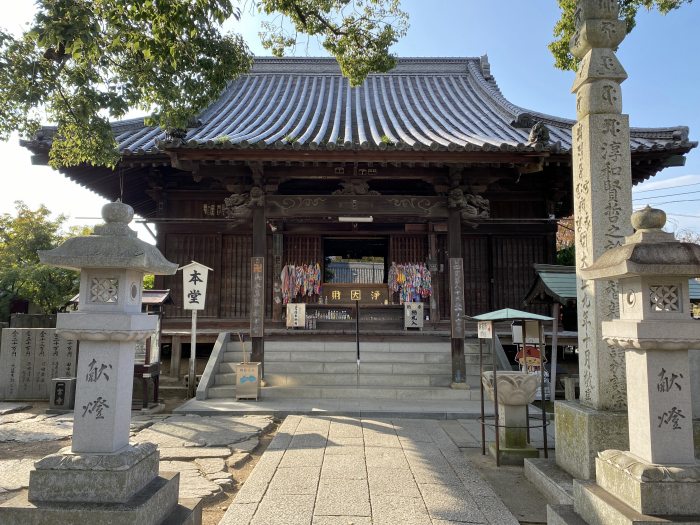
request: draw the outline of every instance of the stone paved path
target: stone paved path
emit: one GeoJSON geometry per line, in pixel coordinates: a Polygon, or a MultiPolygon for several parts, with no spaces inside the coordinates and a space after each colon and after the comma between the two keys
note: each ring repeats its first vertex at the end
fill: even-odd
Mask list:
{"type": "Polygon", "coordinates": [[[365,419],[328,416],[324,417],[288,416],[221,521],[222,525],[452,525],[463,523],[517,525],[517,521],[489,486],[466,460],[439,421],[422,419],[365,419]]]}

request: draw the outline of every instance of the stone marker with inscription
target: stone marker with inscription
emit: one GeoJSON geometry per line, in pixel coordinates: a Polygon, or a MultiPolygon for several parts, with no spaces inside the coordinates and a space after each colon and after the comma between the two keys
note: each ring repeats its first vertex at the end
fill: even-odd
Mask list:
{"type": "Polygon", "coordinates": [[[58,377],[71,377],[75,373],[76,361],[76,341],[61,338],[53,328],[3,328],[0,348],[0,400],[25,399],[35,399],[44,400],[49,399],[51,380],[58,377]]]}
{"type": "Polygon", "coordinates": [[[627,218],[631,213],[631,177],[629,129],[628,116],[622,114],[622,97],[620,84],[628,77],[614,53],[626,34],[625,21],[618,19],[619,7],[617,0],[578,0],[575,15],[576,31],[570,45],[572,53],[581,60],[572,89],[576,96],[577,121],[572,130],[572,147],[576,249],[580,396],[580,403],[564,401],[556,404],[556,463],[576,478],[587,479],[594,477],[594,460],[598,451],[613,447],[626,447],[626,401],[624,352],[602,340],[601,323],[616,316],[618,311],[615,283],[609,280],[593,281],[581,277],[581,270],[593,263],[605,250],[618,246],[631,231],[627,218]]]}
{"type": "Polygon", "coordinates": [[[688,278],[700,275],[700,245],[677,242],[672,234],[664,232],[665,213],[648,207],[631,216],[636,233],[627,237],[626,243],[605,253],[583,273],[586,278],[600,280],[618,279],[619,319],[603,323],[602,336],[605,341],[625,352],[627,373],[627,391],[635,394],[628,397],[629,435],[629,450],[604,450],[596,458],[596,482],[574,482],[574,510],[590,525],[605,525],[616,523],[700,523],[700,466],[694,455],[691,394],[688,350],[700,345],[700,324],[691,318],[688,278]]]}
{"type": "MultiPolygon", "coordinates": [[[[94,234],[70,239],[54,250],[38,252],[44,264],[81,270],[79,311],[58,316],[57,331],[62,337],[80,341],[72,446],[39,460],[31,473],[28,492],[0,505],[0,522],[11,524],[58,523],[138,523],[142,525],[158,525],[174,512],[189,514],[188,523],[197,523],[202,511],[198,502],[190,503],[190,513],[178,505],[179,478],[177,473],[159,473],[159,457],[156,445],[149,443],[129,444],[135,344],[151,335],[155,327],[157,317],[141,313],[142,282],[144,274],[174,274],[177,264],[168,262],[156,248],[138,239],[128,225],[134,215],[131,207],[118,202],[105,205],[101,211],[106,224],[96,226],[94,234]]],[[[29,369],[20,359],[19,391],[29,369]]],[[[28,340],[22,339],[17,352],[27,352],[28,340]]],[[[57,370],[60,376],[67,371],[65,363],[58,363],[57,370]]]]}

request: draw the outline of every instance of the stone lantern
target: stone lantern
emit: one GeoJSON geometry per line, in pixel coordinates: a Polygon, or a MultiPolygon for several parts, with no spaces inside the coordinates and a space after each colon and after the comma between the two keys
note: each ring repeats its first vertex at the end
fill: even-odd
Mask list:
{"type": "Polygon", "coordinates": [[[620,318],[602,324],[602,336],[607,343],[625,350],[626,361],[630,451],[605,450],[596,460],[596,484],[578,482],[575,492],[575,510],[589,523],[613,523],[635,512],[647,515],[681,516],[700,515],[700,467],[694,456],[691,392],[688,351],[700,345],[700,322],[692,320],[689,296],[689,278],[700,275],[700,245],[678,242],[672,234],[661,231],[666,219],[665,212],[648,208],[632,214],[632,224],[636,230],[623,245],[605,252],[588,268],[580,272],[585,279],[617,280],[620,318]],[[625,505],[614,504],[601,493],[601,489],[621,501],[625,505]]]}
{"type": "Polygon", "coordinates": [[[135,213],[130,206],[115,201],[102,208],[103,225],[96,226],[93,235],[71,238],[56,249],[38,252],[42,263],[81,271],[78,312],[59,314],[56,328],[60,336],[80,341],[72,447],[39,460],[31,472],[28,495],[25,502],[10,502],[0,507],[0,523],[138,523],[142,525],[160,523],[175,510],[178,504],[179,478],[177,473],[159,475],[159,453],[153,443],[129,444],[134,360],[136,343],[150,336],[156,327],[157,318],[141,312],[142,281],[145,274],[175,274],[178,265],[166,260],[156,247],[139,240],[128,225],[135,213]]]}

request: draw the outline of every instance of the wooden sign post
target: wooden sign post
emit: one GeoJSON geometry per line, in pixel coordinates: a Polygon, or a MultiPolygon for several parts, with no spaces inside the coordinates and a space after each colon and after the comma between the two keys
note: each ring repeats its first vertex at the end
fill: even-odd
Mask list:
{"type": "Polygon", "coordinates": [[[464,339],[465,335],[464,318],[465,307],[464,304],[464,283],[463,258],[449,258],[449,267],[451,310],[452,369],[453,376],[452,379],[453,383],[464,383],[466,379],[466,367],[464,355],[464,339]]]}
{"type": "Polygon", "coordinates": [[[193,260],[191,263],[180,268],[183,273],[183,301],[184,309],[192,311],[192,317],[189,370],[188,377],[188,397],[195,397],[196,393],[196,343],[197,339],[196,335],[197,311],[205,309],[205,304],[208,274],[212,269],[193,260]]]}

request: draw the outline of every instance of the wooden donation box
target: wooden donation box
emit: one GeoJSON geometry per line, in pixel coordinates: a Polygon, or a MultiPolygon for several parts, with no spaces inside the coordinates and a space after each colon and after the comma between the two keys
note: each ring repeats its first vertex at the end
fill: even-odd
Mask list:
{"type": "Polygon", "coordinates": [[[306,324],[306,303],[287,303],[286,328],[304,328],[306,324]]]}
{"type": "Polygon", "coordinates": [[[404,328],[405,330],[410,328],[422,330],[424,323],[424,305],[420,302],[409,302],[404,304],[404,328]]]}
{"type": "Polygon", "coordinates": [[[237,363],[235,367],[236,377],[236,387],[235,392],[236,400],[243,399],[259,399],[260,395],[260,363],[254,362],[237,363]]]}

